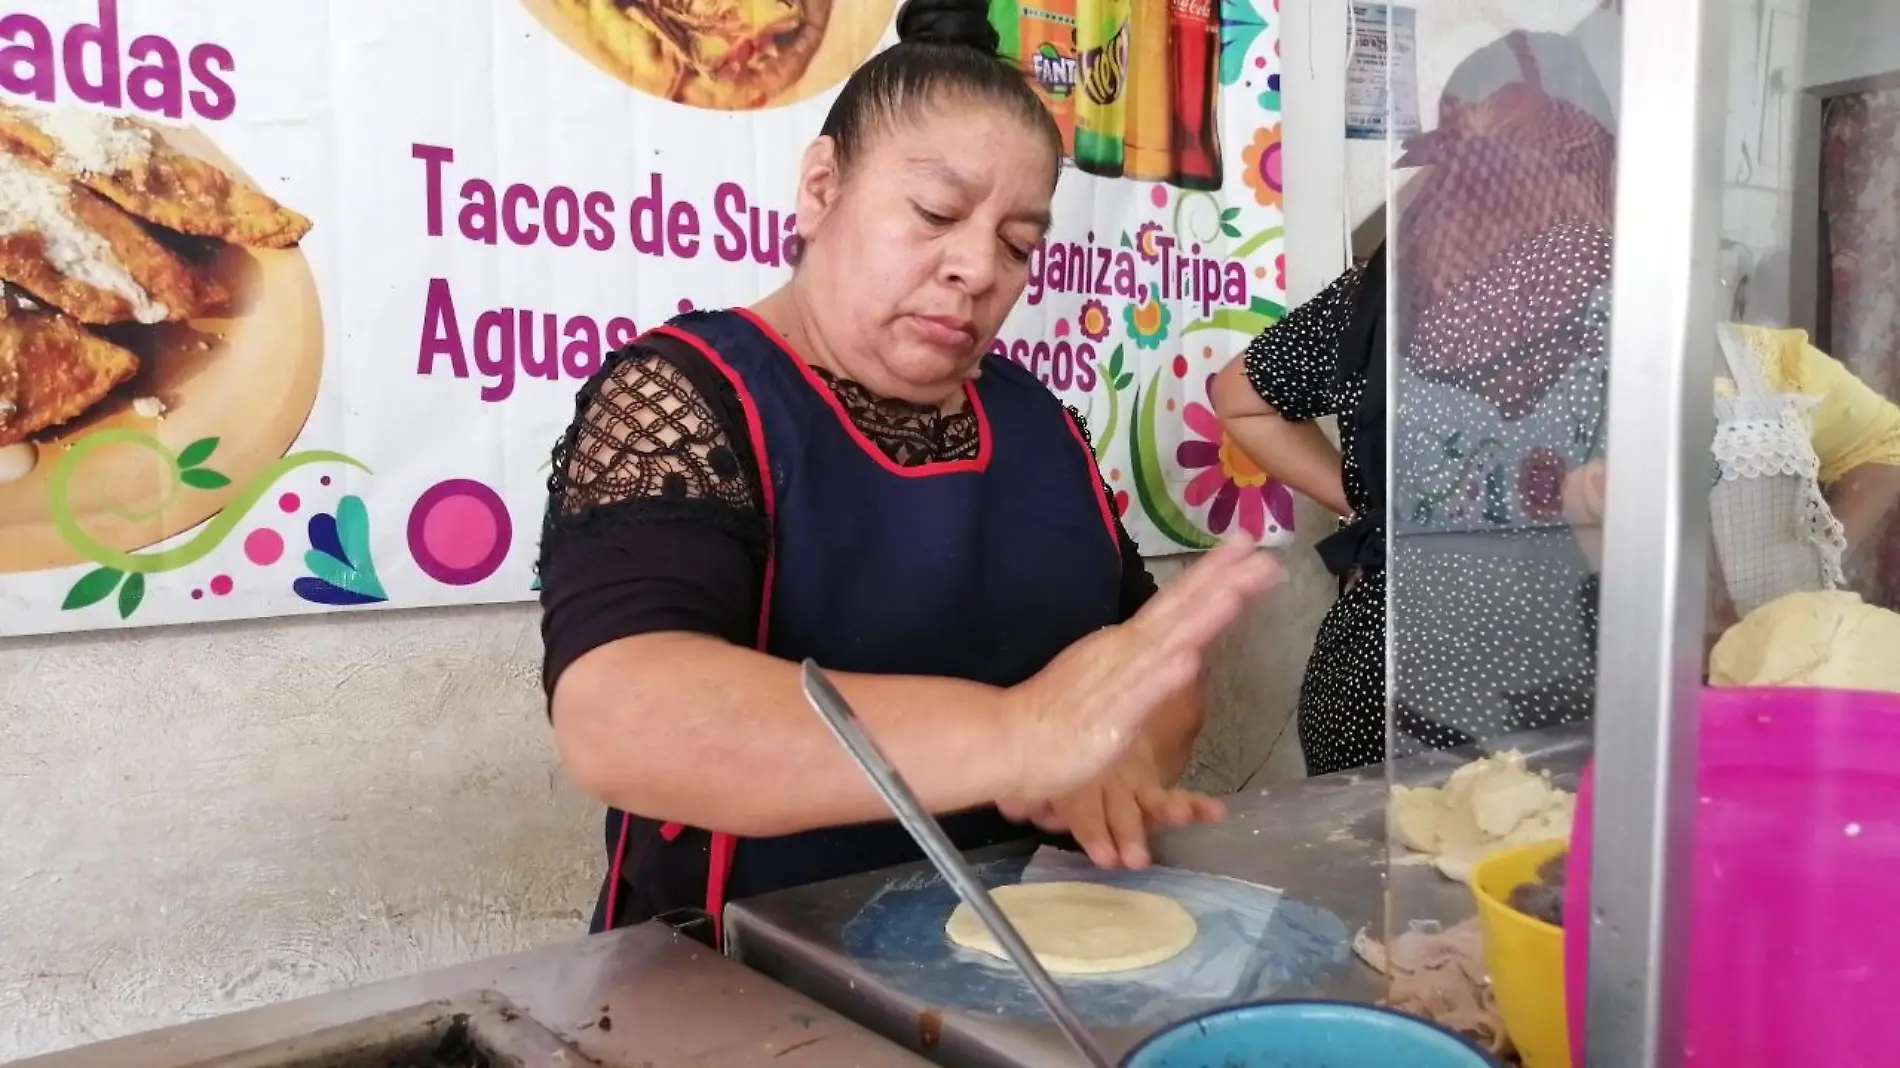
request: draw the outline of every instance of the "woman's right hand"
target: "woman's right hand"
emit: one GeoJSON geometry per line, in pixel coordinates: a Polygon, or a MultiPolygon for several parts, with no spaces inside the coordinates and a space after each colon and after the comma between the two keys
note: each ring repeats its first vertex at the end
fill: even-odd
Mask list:
{"type": "Polygon", "coordinates": [[[1068,794],[1102,775],[1141,738],[1144,726],[1168,701],[1197,679],[1207,649],[1237,618],[1246,605],[1278,584],[1284,572],[1275,558],[1244,542],[1227,542],[1208,553],[1177,580],[1163,587],[1135,617],[1076,642],[1034,677],[1006,692],[1004,729],[1011,740],[1008,755],[1016,764],[1015,791],[1001,802],[1011,806],[1031,806],[1068,794]]]}
{"type": "Polygon", "coordinates": [[[1580,548],[1595,569],[1601,567],[1605,489],[1607,484],[1603,460],[1597,460],[1569,472],[1562,487],[1562,508],[1565,519],[1571,526],[1580,548]]]}

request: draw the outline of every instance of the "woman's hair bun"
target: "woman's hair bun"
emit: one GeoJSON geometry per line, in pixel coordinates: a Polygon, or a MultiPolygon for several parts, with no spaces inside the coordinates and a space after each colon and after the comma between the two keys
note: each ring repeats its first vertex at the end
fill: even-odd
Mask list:
{"type": "Polygon", "coordinates": [[[898,13],[896,27],[900,41],[968,47],[995,57],[1000,44],[1000,37],[990,21],[987,0],[905,0],[898,13]]]}

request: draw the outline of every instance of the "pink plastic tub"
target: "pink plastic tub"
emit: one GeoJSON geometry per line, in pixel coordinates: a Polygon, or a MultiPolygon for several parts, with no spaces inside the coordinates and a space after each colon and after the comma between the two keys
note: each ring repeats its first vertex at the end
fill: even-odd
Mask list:
{"type": "MultiPolygon", "coordinates": [[[[1900,698],[1884,695],[1786,690],[1706,690],[1703,695],[1691,942],[1688,1061],[1720,1068],[1892,1068],[1900,1058],[1900,921],[1900,698]]],[[[1569,866],[1566,930],[1568,1016],[1576,1065],[1583,1065],[1584,1007],[1587,987],[1592,775],[1585,769],[1569,866]]]]}

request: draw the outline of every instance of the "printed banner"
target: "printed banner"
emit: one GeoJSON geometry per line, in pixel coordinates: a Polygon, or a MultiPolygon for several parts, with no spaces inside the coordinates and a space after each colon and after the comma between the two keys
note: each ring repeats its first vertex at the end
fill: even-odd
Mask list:
{"type": "MultiPolygon", "coordinates": [[[[684,309],[750,304],[788,276],[796,165],[844,78],[894,37],[895,0],[348,0],[260,4],[244,0],[15,0],[0,18],[0,635],[330,611],[530,599],[551,447],[573,415],[575,392],[611,351],[684,309]]],[[[1273,545],[1291,537],[1291,496],[1225,441],[1207,402],[1208,377],[1283,312],[1278,16],[1266,0],[1025,0],[991,3],[993,25],[1061,123],[1073,157],[1057,191],[1056,228],[1032,257],[1030,286],[992,351],[1025,366],[1084,414],[1128,528],[1150,555],[1202,548],[1232,530],[1273,545]]]]}

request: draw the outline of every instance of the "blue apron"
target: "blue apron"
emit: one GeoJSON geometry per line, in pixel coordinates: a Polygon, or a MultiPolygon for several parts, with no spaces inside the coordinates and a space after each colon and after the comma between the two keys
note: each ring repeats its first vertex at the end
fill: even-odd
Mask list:
{"type": "MultiPolygon", "coordinates": [[[[745,311],[687,313],[654,332],[648,343],[686,345],[708,359],[734,386],[745,410],[771,531],[758,648],[784,660],[813,659],[830,671],[959,678],[1006,688],[1027,680],[1072,643],[1119,620],[1122,559],[1113,512],[1083,436],[1057,398],[1025,370],[1003,358],[987,357],[981,377],[966,388],[981,431],[977,458],[901,468],[856,429],[828,385],[763,322],[745,311]]],[[[746,840],[610,810],[606,823],[610,868],[593,924],[597,932],[687,907],[703,908],[718,921],[725,901],[902,864],[922,858],[906,831],[889,821],[746,840]]],[[[943,826],[961,849],[977,848],[1033,833],[986,808],[947,816],[943,826]]]]}

